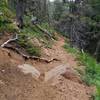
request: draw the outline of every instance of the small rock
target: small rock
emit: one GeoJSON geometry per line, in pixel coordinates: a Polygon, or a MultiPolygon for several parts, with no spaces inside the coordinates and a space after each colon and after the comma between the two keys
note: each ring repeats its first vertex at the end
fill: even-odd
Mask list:
{"type": "Polygon", "coordinates": [[[65,73],[63,74],[62,75],[67,79],[71,80],[75,82],[82,83],[82,81],[78,73],[75,73],[77,72],[73,69],[67,69],[65,73]]]}

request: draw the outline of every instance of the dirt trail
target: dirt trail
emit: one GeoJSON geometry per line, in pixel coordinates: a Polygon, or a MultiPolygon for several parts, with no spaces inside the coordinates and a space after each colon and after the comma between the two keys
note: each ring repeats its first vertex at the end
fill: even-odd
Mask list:
{"type": "Polygon", "coordinates": [[[48,82],[44,82],[43,80],[35,80],[32,76],[31,74],[26,74],[22,73],[18,67],[19,63],[20,65],[25,63],[33,65],[36,68],[42,73],[46,72],[59,65],[64,64],[64,65],[69,64],[71,68],[77,67],[77,62],[74,57],[70,54],[67,53],[62,47],[64,44],[64,38],[60,36],[57,41],[56,40],[54,44],[52,48],[53,49],[43,48],[43,57],[48,59],[55,58],[59,59],[61,61],[56,61],[49,63],[45,63],[32,60],[28,60],[26,61],[19,55],[12,51],[0,48],[0,100],[89,100],[91,96],[91,91],[90,87],[87,86],[82,83],[80,83],[77,81],[73,81],[73,79],[68,79],[62,76],[59,76],[53,79],[48,82]]]}

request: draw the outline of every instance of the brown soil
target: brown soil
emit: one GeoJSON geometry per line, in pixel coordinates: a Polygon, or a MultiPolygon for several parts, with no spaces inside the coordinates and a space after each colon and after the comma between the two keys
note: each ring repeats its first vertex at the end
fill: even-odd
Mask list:
{"type": "Polygon", "coordinates": [[[0,48],[0,100],[89,100],[91,96],[92,90],[91,88],[85,85],[83,84],[85,83],[79,83],[78,81],[74,81],[74,80],[70,78],[73,77],[73,75],[69,75],[72,76],[69,78],[66,78],[62,76],[59,76],[53,79],[48,82],[44,82],[43,80],[35,80],[32,76],[31,74],[26,74],[22,73],[18,67],[19,64],[25,64],[25,63],[33,65],[35,67],[42,73],[46,72],[55,67],[59,65],[65,64],[69,64],[71,68],[77,67],[78,65],[76,59],[75,61],[75,57],[65,51],[62,47],[64,44],[64,38],[60,36],[57,41],[55,41],[53,46],[52,49],[44,48],[43,49],[42,57],[49,59],[54,58],[56,58],[60,60],[61,61],[54,61],[50,63],[46,63],[32,60],[29,60],[25,61],[20,55],[13,51],[0,48]]]}

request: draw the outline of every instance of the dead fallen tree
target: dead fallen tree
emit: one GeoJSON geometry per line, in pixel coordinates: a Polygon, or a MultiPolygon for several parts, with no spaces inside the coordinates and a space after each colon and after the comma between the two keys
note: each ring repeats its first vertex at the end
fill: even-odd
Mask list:
{"type": "Polygon", "coordinates": [[[44,58],[42,58],[35,56],[30,56],[23,53],[17,48],[14,47],[10,45],[5,45],[5,48],[7,48],[17,52],[19,54],[26,59],[32,59],[45,62],[48,63],[52,62],[53,61],[58,61],[60,60],[55,58],[48,60],[44,58]]]}
{"type": "Polygon", "coordinates": [[[17,35],[13,38],[11,38],[5,42],[1,45],[1,48],[5,48],[10,49],[16,52],[21,55],[21,56],[27,60],[28,59],[32,59],[44,62],[49,63],[55,61],[60,61],[58,59],[54,58],[50,59],[50,60],[43,58],[35,56],[31,56],[27,54],[24,54],[21,50],[21,49],[17,47],[12,44],[9,44],[16,41],[17,39],[18,41],[18,34],[15,34],[17,35]]]}

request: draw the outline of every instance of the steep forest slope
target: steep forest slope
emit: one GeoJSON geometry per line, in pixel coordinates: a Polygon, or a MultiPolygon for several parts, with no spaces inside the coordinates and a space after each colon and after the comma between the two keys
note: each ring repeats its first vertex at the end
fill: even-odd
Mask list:
{"type": "MultiPolygon", "coordinates": [[[[77,73],[73,71],[75,67],[76,69],[77,67],[77,62],[74,57],[70,54],[66,53],[66,52],[62,46],[64,45],[64,38],[62,37],[58,37],[60,38],[56,41],[55,42],[52,48],[53,49],[48,49],[44,48],[43,55],[46,59],[56,58],[60,60],[58,61],[54,61],[50,63],[48,63],[32,60],[30,59],[25,61],[22,56],[11,50],[4,49],[0,49],[0,92],[0,99],[3,100],[11,100],[15,99],[16,100],[23,100],[21,99],[28,100],[26,99],[35,100],[76,100],[89,100],[90,97],[91,99],[92,92],[91,88],[87,86],[82,82],[77,73]],[[60,65],[63,65],[68,67],[68,69],[65,76],[60,76],[62,75],[56,76],[54,75],[49,81],[45,82],[44,80],[45,76],[43,74],[60,65]],[[31,65],[37,69],[38,69],[41,74],[39,79],[37,80],[34,79],[34,77],[32,77],[31,72],[28,74],[23,73],[18,66],[23,64],[27,64],[31,65]]],[[[51,76],[53,74],[52,72],[51,76]]]]}
{"type": "MultiPolygon", "coordinates": [[[[55,32],[55,30],[46,23],[41,23],[34,25],[30,22],[30,16],[25,16],[24,21],[25,19],[25,25],[23,29],[19,29],[16,22],[15,21],[15,14],[9,9],[7,5],[7,1],[4,2],[0,3],[0,46],[0,96],[0,100],[89,100],[95,98],[94,93],[95,95],[96,89],[94,85],[92,86],[88,84],[88,86],[86,83],[83,79],[82,75],[84,75],[79,72],[85,72],[85,70],[86,66],[78,59],[77,60],[77,56],[72,54],[65,50],[66,49],[71,51],[70,47],[66,47],[65,43],[70,41],[61,35],[55,32]],[[53,34],[48,34],[51,33],[53,34]]],[[[98,74],[92,74],[95,76],[90,79],[94,78],[98,74]]],[[[88,70],[88,71],[92,71],[91,70],[90,66],[88,70]]],[[[78,50],[74,52],[79,52],[78,50]]],[[[96,95],[99,95],[99,91],[98,94],[96,95]]],[[[95,71],[92,70],[95,73],[95,71]]]]}

